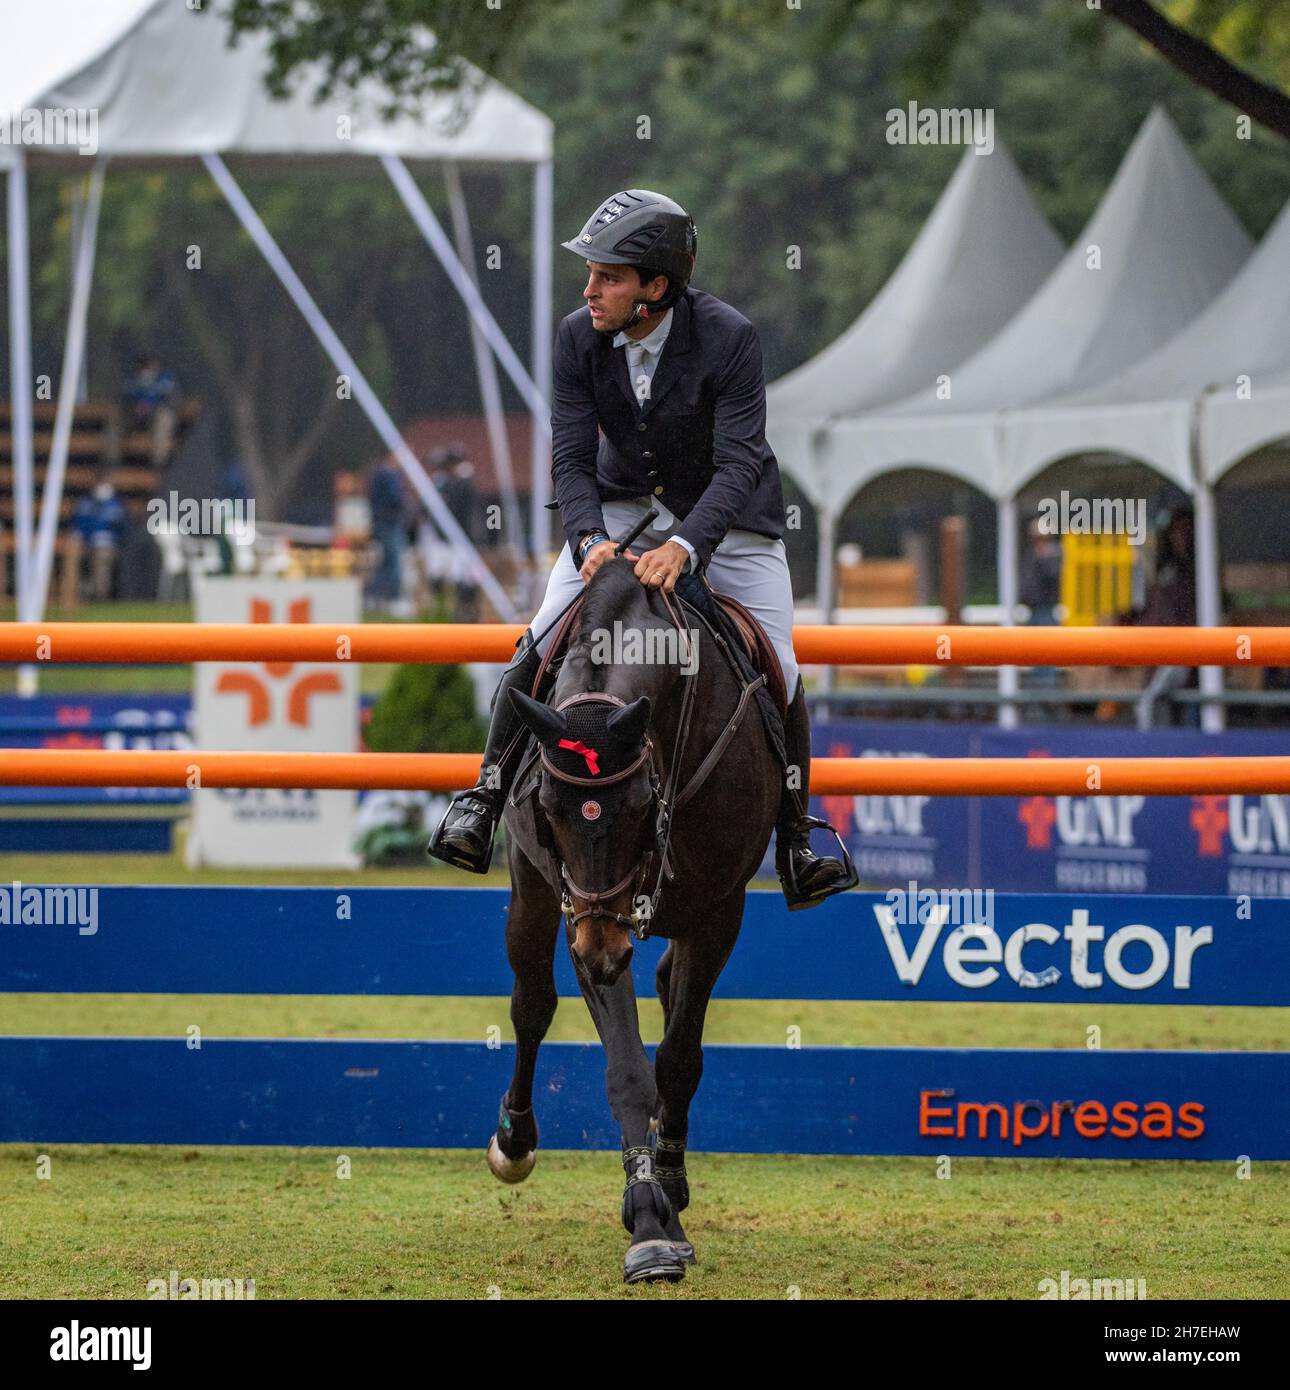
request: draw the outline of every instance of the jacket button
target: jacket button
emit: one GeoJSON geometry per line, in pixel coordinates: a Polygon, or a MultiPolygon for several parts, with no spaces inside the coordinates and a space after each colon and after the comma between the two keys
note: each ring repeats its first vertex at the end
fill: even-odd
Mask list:
{"type": "Polygon", "coordinates": [[[654,490],[654,495],[661,495],[664,491],[664,486],[657,486],[654,490]]]}
{"type": "Polygon", "coordinates": [[[641,432],[645,431],[648,427],[646,422],[643,421],[638,423],[638,431],[641,432]]]}
{"type": "Polygon", "coordinates": [[[653,451],[643,451],[643,458],[648,459],[653,458],[653,451]]]}
{"type": "Polygon", "coordinates": [[[658,476],[658,470],[649,470],[647,477],[654,478],[658,476]]]}

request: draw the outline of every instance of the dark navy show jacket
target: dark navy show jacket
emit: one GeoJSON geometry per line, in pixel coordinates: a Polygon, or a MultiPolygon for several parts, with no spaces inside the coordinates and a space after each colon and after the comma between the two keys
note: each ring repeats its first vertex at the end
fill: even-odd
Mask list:
{"type": "Polygon", "coordinates": [[[765,438],[766,405],[761,351],[757,330],[741,313],[709,293],[690,288],[673,307],[673,319],[652,379],[650,396],[641,408],[629,383],[625,349],[612,347],[613,334],[595,330],[586,305],[560,322],[553,358],[553,481],[557,507],[575,559],[579,533],[604,528],[601,502],[654,495],[680,522],[677,532],[695,547],[699,564],[705,565],[730,528],[746,529],[780,539],[786,516],[777,462],[765,438]]]}

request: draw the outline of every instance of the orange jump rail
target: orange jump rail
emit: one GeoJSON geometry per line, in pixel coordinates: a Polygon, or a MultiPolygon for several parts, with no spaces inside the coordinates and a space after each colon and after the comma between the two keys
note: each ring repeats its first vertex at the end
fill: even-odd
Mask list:
{"type": "MultiPolygon", "coordinates": [[[[1261,757],[1125,758],[987,758],[915,759],[821,758],[812,761],[811,790],[817,794],[1052,795],[1144,794],[1170,795],[1290,793],[1290,756],[1261,757]]],[[[186,750],[177,751],[54,749],[6,749],[0,756],[0,785],[226,788],[371,789],[452,791],[475,785],[481,758],[472,754],[274,753],[186,750]]]]}
{"type": "MultiPolygon", "coordinates": [[[[122,663],[166,663],[211,661],[460,663],[509,661],[524,627],[514,624],[357,624],[350,626],[298,624],[93,623],[0,623],[0,663],[85,662],[122,663]]],[[[801,663],[834,665],[1113,666],[1290,666],[1290,627],[1239,628],[1115,627],[1074,628],[951,626],[807,626],[794,627],[795,652],[801,663]]]]}

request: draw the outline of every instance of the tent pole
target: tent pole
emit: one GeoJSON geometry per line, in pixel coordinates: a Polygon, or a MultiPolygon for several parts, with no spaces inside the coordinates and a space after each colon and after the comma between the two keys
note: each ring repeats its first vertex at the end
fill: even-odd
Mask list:
{"type": "MultiPolygon", "coordinates": [[[[546,159],[535,166],[533,188],[532,302],[531,314],[532,332],[531,357],[533,377],[543,402],[550,401],[552,392],[553,315],[552,266],[554,229],[553,210],[553,162],[546,159]]],[[[552,513],[545,508],[551,497],[551,418],[549,406],[544,405],[541,412],[533,415],[531,466],[531,528],[532,538],[534,599],[539,602],[545,578],[541,571],[550,546],[552,513]]]]}
{"type": "Polygon", "coordinates": [[[549,433],[549,408],[482,299],[476,287],[455,253],[442,227],[403,162],[395,156],[382,155],[381,162],[417,226],[440,261],[473,319],[531,410],[547,412],[549,433]]]}
{"type": "Polygon", "coordinates": [[[338,371],[349,377],[356,398],[377,432],[400,465],[414,489],[445,537],[471,560],[475,575],[503,622],[519,621],[516,609],[449,510],[359,368],[294,271],[219,155],[207,152],[202,161],[242,225],[289,294],[338,371]]]}
{"type": "MultiPolygon", "coordinates": [[[[1015,613],[1018,602],[1017,507],[1015,494],[997,498],[997,574],[999,601],[1002,612],[1002,626],[1015,625],[1015,613]]],[[[1018,722],[1018,707],[1009,698],[1018,692],[1018,667],[1001,665],[998,669],[998,689],[1002,698],[998,708],[998,723],[1001,728],[1015,729],[1018,722]]]]}
{"type": "MultiPolygon", "coordinates": [[[[33,430],[27,180],[25,149],[15,146],[8,175],[7,190],[8,280],[10,343],[11,442],[15,507],[14,565],[16,610],[20,620],[31,621],[35,619],[31,601],[31,559],[34,504],[34,441],[33,430]]],[[[19,669],[19,693],[28,696],[35,694],[35,668],[27,664],[19,669]]]]}
{"type": "Polygon", "coordinates": [[[44,617],[59,520],[73,421],[85,352],[87,317],[95,263],[97,233],[107,159],[99,157],[90,173],[88,193],[79,222],[79,236],[73,241],[73,277],[67,324],[67,333],[52,443],[46,479],[42,492],[40,516],[33,563],[33,602],[36,621],[44,617]]]}
{"type": "MultiPolygon", "coordinates": [[[[817,605],[819,609],[819,623],[827,625],[834,623],[836,618],[836,517],[830,504],[826,502],[817,506],[818,545],[817,550],[816,585],[817,605]]],[[[834,688],[834,667],[826,664],[820,671],[816,693],[825,698],[834,688]]],[[[820,718],[829,719],[830,711],[823,699],[816,711],[820,718]]]]}
{"type": "MultiPolygon", "coordinates": [[[[522,563],[525,552],[525,535],[520,520],[508,435],[506,429],[496,363],[478,326],[472,318],[470,324],[471,339],[480,391],[485,413],[490,448],[502,493],[506,538],[517,562],[522,563]]],[[[457,254],[472,282],[477,288],[479,281],[472,243],[469,217],[458,166],[453,161],[444,161],[443,171],[451,211],[457,254]]]]}
{"type": "MultiPolygon", "coordinates": [[[[1190,438],[1191,459],[1194,482],[1193,514],[1194,518],[1193,534],[1196,580],[1197,624],[1202,627],[1217,626],[1222,622],[1219,541],[1213,488],[1204,475],[1200,443],[1200,422],[1208,392],[1201,394],[1193,404],[1190,438]]],[[[1224,731],[1226,710],[1221,701],[1215,700],[1201,705],[1201,728],[1205,733],[1216,734],[1224,731]]],[[[1223,669],[1219,667],[1201,667],[1198,682],[1201,693],[1220,696],[1225,689],[1223,669]]]]}

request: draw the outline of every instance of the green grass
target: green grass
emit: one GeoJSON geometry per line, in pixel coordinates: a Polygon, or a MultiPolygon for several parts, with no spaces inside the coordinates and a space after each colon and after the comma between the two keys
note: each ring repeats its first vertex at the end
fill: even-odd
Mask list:
{"type": "MultiPolygon", "coordinates": [[[[618,1220],[622,1173],[613,1155],[542,1151],[534,1176],[520,1188],[503,1188],[488,1175],[480,1151],[347,1150],[353,1176],[341,1180],[332,1150],[0,1145],[0,1298],[142,1297],[153,1278],[254,1278],[257,1298],[520,1297],[744,1298],[1036,1298],[1039,1280],[1062,1275],[1145,1279],[1151,1299],[1290,1297],[1288,1164],[1256,1164],[1245,1182],[1230,1163],[956,1159],[946,1181],[928,1159],[691,1155],[692,1206],[685,1223],[701,1259],[681,1285],[626,1288],[619,1282],[627,1237],[618,1220]],[[53,1161],[48,1181],[36,1176],[40,1153],[53,1161]]],[[[1099,1025],[1104,1048],[1279,1049],[1287,1045],[1286,1010],[1218,1007],[715,1001],[706,1034],[709,1042],[781,1043],[794,1023],[806,1044],[1084,1048],[1087,1026],[1099,1025]]],[[[198,1022],[205,1036],[481,1038],[492,1024],[511,1036],[505,998],[11,994],[3,998],[3,1031],[52,1034],[173,1035],[198,1022]]],[[[0,861],[0,878],[65,883],[480,884],[478,877],[427,866],[355,873],[186,870],[178,856],[23,856],[0,861]]],[[[563,1042],[595,1039],[581,1000],[562,1000],[549,1038],[563,1042]]],[[[657,1040],[662,1016],[652,995],[641,1003],[642,1036],[657,1040]]],[[[486,881],[506,884],[500,862],[486,881]]]]}
{"type": "Polygon", "coordinates": [[[1073,1276],[1145,1279],[1149,1298],[1284,1298],[1290,1295],[1284,1191],[1290,1164],[1256,1165],[1249,1181],[1238,1180],[1232,1165],[1110,1161],[956,1160],[949,1180],[938,1180],[931,1160],[882,1158],[834,1159],[712,1155],[692,1157],[692,1207],[686,1224],[700,1262],[680,1285],[624,1287],[619,1280],[627,1238],[617,1219],[622,1173],[614,1155],[544,1152],[525,1186],[503,1189],[487,1174],[481,1154],[434,1150],[350,1151],[351,1177],[338,1178],[338,1154],[328,1150],[61,1147],[39,1150],[29,1145],[0,1148],[0,1297],[142,1297],[153,1278],[253,1278],[258,1298],[922,1298],[1036,1298],[1040,1279],[1073,1276]],[[38,1152],[53,1160],[48,1181],[36,1177],[38,1152]]]}

